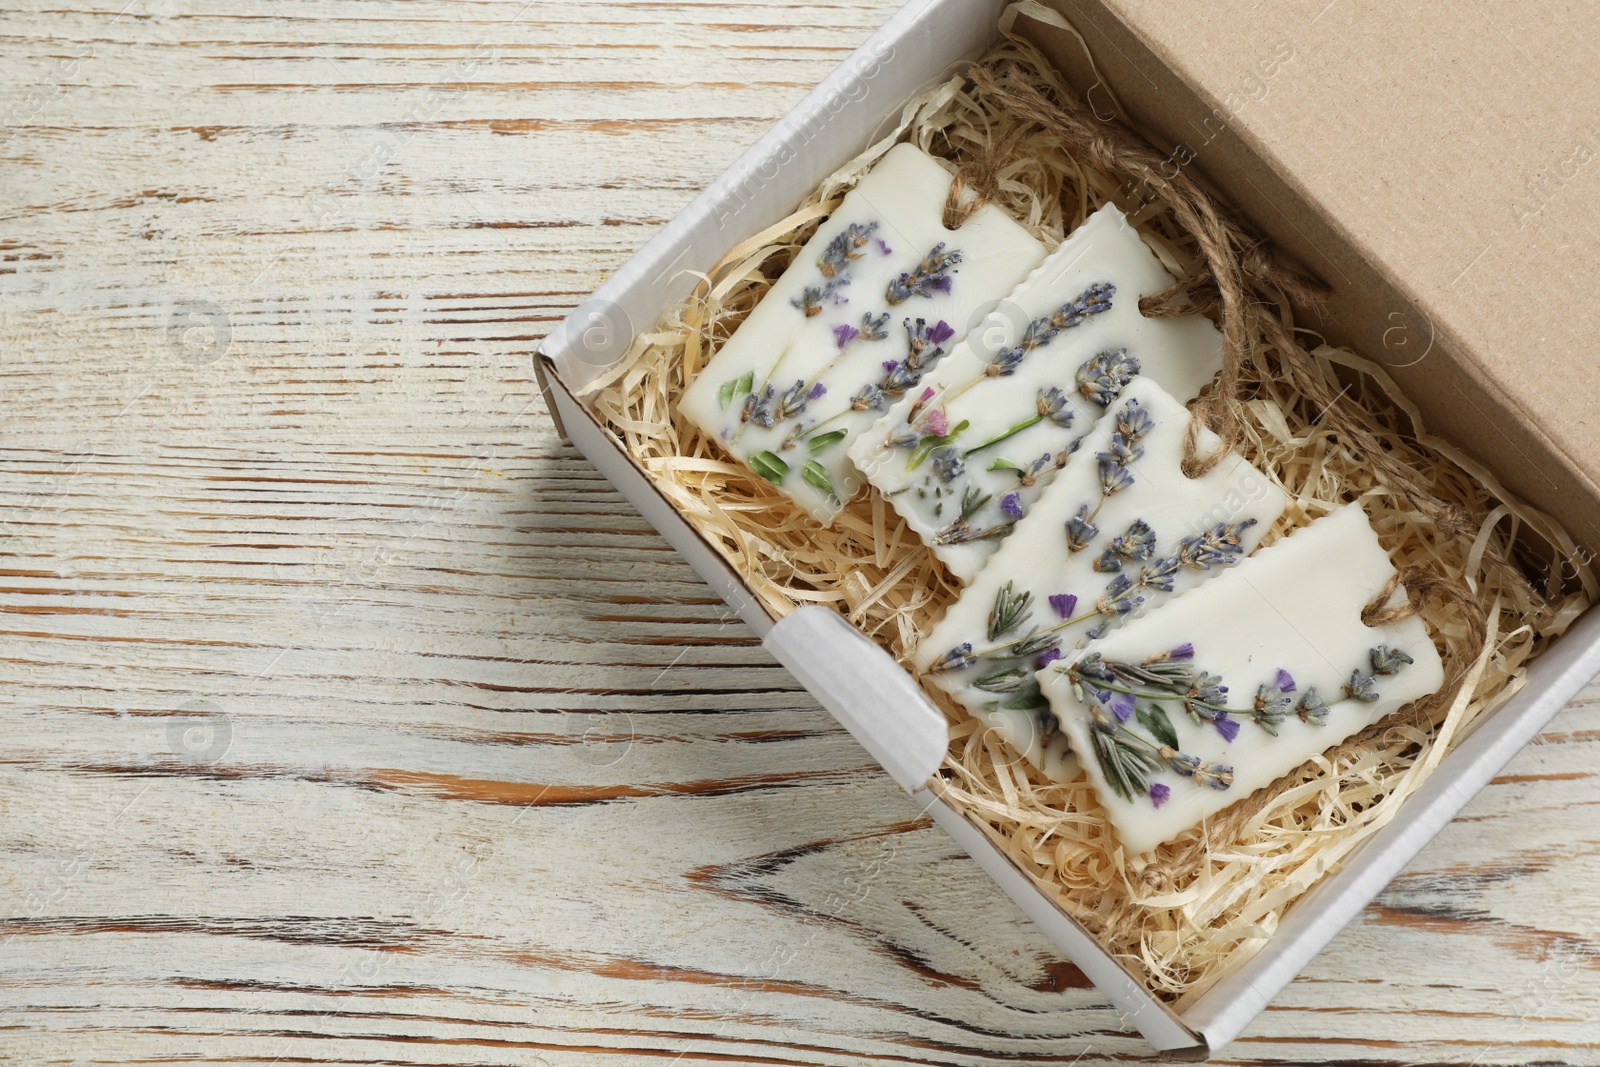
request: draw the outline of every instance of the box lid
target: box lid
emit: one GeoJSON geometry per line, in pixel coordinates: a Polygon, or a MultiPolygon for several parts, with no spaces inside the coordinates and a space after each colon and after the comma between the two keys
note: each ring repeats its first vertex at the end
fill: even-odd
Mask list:
{"type": "Polygon", "coordinates": [[[1583,564],[1600,548],[1600,363],[1593,356],[1600,311],[1600,84],[1591,71],[1600,51],[1600,7],[1585,0],[1554,0],[1533,10],[1499,0],[1386,4],[1371,0],[1219,0],[1047,0],[1082,34],[1083,42],[1036,4],[1023,5],[1046,17],[1018,21],[1106,118],[1112,102],[1084,63],[1084,45],[1135,125],[1172,154],[1173,166],[1192,166],[1261,232],[1334,290],[1326,317],[1306,324],[1385,366],[1420,408],[1428,427],[1479,458],[1512,490],[1561,519],[1578,541],[1583,564]]]}

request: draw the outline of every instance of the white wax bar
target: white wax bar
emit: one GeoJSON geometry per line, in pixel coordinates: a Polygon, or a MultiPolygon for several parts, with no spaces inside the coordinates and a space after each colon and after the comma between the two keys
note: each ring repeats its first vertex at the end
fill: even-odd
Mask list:
{"type": "Polygon", "coordinates": [[[1437,691],[1444,678],[1442,662],[1420,617],[1372,628],[1361,622],[1361,612],[1396,573],[1360,506],[1353,503],[1289,535],[1212,580],[1089,646],[1071,667],[1066,659],[1039,671],[1038,679],[1126,850],[1143,854],[1239,800],[1400,707],[1437,691]],[[1110,685],[1087,678],[1077,687],[1069,671],[1127,664],[1177,672],[1183,696],[1133,699],[1135,708],[1112,734],[1104,730],[1129,711],[1122,688],[1161,693],[1165,686],[1132,681],[1119,671],[1110,685]],[[1152,754],[1145,790],[1123,777],[1127,795],[1121,795],[1095,738],[1131,738],[1127,747],[1152,754]],[[1286,715],[1273,736],[1249,710],[1281,694],[1286,715]],[[1185,708],[1194,699],[1239,709],[1218,723],[1204,717],[1197,723],[1185,708]],[[1299,711],[1313,690],[1327,704],[1322,725],[1299,711]],[[1198,773],[1179,774],[1172,761],[1198,760],[1198,773]],[[1170,732],[1163,752],[1160,722],[1148,709],[1158,707],[1170,732]],[[1351,687],[1378,694],[1370,703],[1349,696],[1351,687]],[[1201,689],[1218,678],[1228,692],[1205,694],[1201,689]],[[1384,660],[1384,650],[1398,650],[1413,661],[1384,660]],[[1214,677],[1195,680],[1196,671],[1214,677]]]}
{"type": "Polygon", "coordinates": [[[987,306],[1005,295],[1045,257],[1046,248],[996,206],[985,206],[954,232],[943,225],[943,211],[952,178],[943,165],[910,144],[891,149],[847,196],[680,399],[680,410],[736,457],[777,485],[823,524],[829,524],[862,482],[847,456],[849,437],[866,428],[948,351],[987,306]]]}
{"type": "Polygon", "coordinates": [[[939,364],[926,384],[938,391],[929,399],[920,390],[902,400],[851,445],[851,459],[959,579],[968,582],[1056,472],[1074,443],[1091,426],[1133,373],[1143,373],[1181,401],[1191,400],[1221,367],[1222,337],[1203,315],[1156,319],[1139,313],[1139,299],[1170,286],[1174,280],[1115,206],[1108,204],[1093,214],[978,327],[939,364]],[[958,521],[963,500],[989,499],[958,521]]]}
{"type": "MultiPolygon", "coordinates": [[[[1044,700],[1025,684],[1020,691],[994,693],[992,680],[998,670],[1002,687],[1017,683],[1018,660],[1005,658],[1006,645],[1024,637],[1032,627],[1059,627],[1060,649],[1082,648],[1099,628],[1113,628],[1210,578],[1254,550],[1287,505],[1284,493],[1241,456],[1229,456],[1204,476],[1191,479],[1182,472],[1183,444],[1192,415],[1153,381],[1140,376],[1132,380],[1013,531],[913,652],[913,665],[925,671],[958,647],[998,652],[971,665],[925,675],[993,728],[1010,746],[1055,780],[1067,780],[1076,770],[1044,700]],[[1149,426],[1132,442],[1143,454],[1123,465],[1132,481],[1112,494],[1104,494],[1099,455],[1107,454],[1131,403],[1149,415],[1149,426]],[[1012,597],[1029,596],[1032,618],[996,640],[987,637],[1001,591],[1012,597]],[[1093,518],[1074,540],[1067,537],[1068,523],[1086,510],[1093,518]],[[1129,594],[1116,598],[1114,584],[1127,580],[1129,594]]],[[[1200,454],[1208,454],[1221,443],[1215,434],[1200,428],[1200,454]]],[[[1032,656],[1020,663],[1029,682],[1032,656]]]]}

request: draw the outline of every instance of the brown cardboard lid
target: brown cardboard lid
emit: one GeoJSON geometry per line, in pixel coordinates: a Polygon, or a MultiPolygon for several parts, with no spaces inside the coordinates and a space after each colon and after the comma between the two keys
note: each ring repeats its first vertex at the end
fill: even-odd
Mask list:
{"type": "Polygon", "coordinates": [[[1085,38],[1038,20],[1018,21],[1102,113],[1110,104],[1084,63],[1084,43],[1133,124],[1218,189],[1261,232],[1334,289],[1328,313],[1316,329],[1385,365],[1421,410],[1428,427],[1484,461],[1510,489],[1560,518],[1590,557],[1600,549],[1600,369],[1593,351],[1600,324],[1600,109],[1600,5],[1587,0],[1550,0],[1535,7],[1496,0],[1437,0],[1408,4],[1341,0],[1048,0],[1085,38]]]}

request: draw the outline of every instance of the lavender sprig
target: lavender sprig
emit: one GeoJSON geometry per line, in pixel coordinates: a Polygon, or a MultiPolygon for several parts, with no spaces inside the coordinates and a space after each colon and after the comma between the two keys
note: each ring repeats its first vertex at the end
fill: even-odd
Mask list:
{"type": "MultiPolygon", "coordinates": [[[[1148,795],[1155,806],[1167,801],[1170,791],[1158,793],[1149,785],[1149,774],[1163,765],[1184,777],[1218,790],[1232,785],[1232,767],[1206,763],[1178,751],[1179,739],[1163,707],[1152,702],[1140,706],[1139,701],[1177,700],[1196,722],[1210,721],[1228,743],[1237,736],[1239,725],[1231,716],[1251,719],[1273,736],[1293,709],[1308,725],[1324,726],[1331,709],[1312,686],[1307,688],[1296,706],[1293,697],[1298,688],[1293,676],[1281,668],[1257,689],[1252,708],[1227,707],[1228,688],[1220,677],[1193,668],[1194,645],[1187,643],[1136,664],[1108,660],[1093,652],[1072,665],[1055,668],[1070,680],[1076,696],[1091,711],[1091,747],[1108,785],[1118,795],[1130,801],[1137,795],[1148,795]],[[1134,716],[1150,737],[1142,736],[1127,724],[1134,716]]],[[[1406,653],[1380,645],[1368,651],[1371,671],[1355,670],[1346,689],[1347,699],[1370,702],[1380,698],[1374,687],[1375,676],[1395,674],[1412,660],[1406,653]]]]}
{"type": "Polygon", "coordinates": [[[983,372],[987,377],[1012,375],[1030,352],[1048,343],[1064,330],[1074,328],[1091,316],[1110,310],[1116,287],[1110,283],[1095,283],[1048,316],[1033,320],[1024,328],[1022,335],[1014,345],[1003,347],[990,359],[983,372]]]}
{"type": "Polygon", "coordinates": [[[1067,404],[1067,396],[1058,388],[1053,386],[1037,391],[1034,413],[1014,424],[1001,433],[968,450],[968,456],[996,445],[1048,419],[1055,425],[1064,429],[1069,428],[1074,420],[1076,414],[1067,404]]]}
{"type": "Polygon", "coordinates": [[[824,280],[822,285],[805,287],[799,297],[791,299],[791,304],[809,318],[819,313],[830,298],[837,302],[843,302],[837,295],[838,290],[850,284],[849,274],[854,262],[865,255],[867,247],[879,225],[877,221],[865,224],[851,224],[829,241],[818,260],[817,269],[824,280]]]}
{"type": "MultiPolygon", "coordinates": [[[[1135,579],[1119,572],[1109,585],[1105,595],[1097,604],[1101,614],[1112,616],[1124,615],[1142,605],[1145,599],[1140,593],[1170,593],[1174,590],[1177,574],[1183,569],[1209,570],[1213,565],[1230,565],[1237,561],[1242,544],[1242,533],[1257,521],[1249,519],[1234,524],[1220,523],[1209,531],[1184,538],[1173,555],[1150,562],[1141,567],[1135,579]]],[[[1147,557],[1154,552],[1154,531],[1142,520],[1137,520],[1124,535],[1119,535],[1094,563],[1095,570],[1113,573],[1122,571],[1123,562],[1147,557]]],[[[1080,519],[1087,513],[1080,510],[1080,519]]]]}
{"type": "MultiPolygon", "coordinates": [[[[1104,660],[1099,653],[1090,653],[1074,665],[1060,669],[1071,678],[1081,698],[1084,686],[1092,690],[1120,693],[1135,699],[1169,699],[1178,701],[1195,723],[1212,722],[1229,742],[1236,736],[1238,727],[1232,716],[1253,721],[1274,736],[1292,709],[1307,724],[1323,726],[1332,707],[1310,686],[1296,705],[1292,698],[1298,687],[1290,672],[1279,668],[1271,679],[1258,687],[1253,705],[1241,708],[1228,706],[1228,688],[1221,677],[1192,668],[1193,646],[1187,644],[1174,651],[1136,664],[1104,660]]],[[[1381,698],[1375,687],[1375,673],[1356,669],[1345,689],[1347,699],[1370,703],[1381,698]]],[[[1369,650],[1369,661],[1392,669],[1382,673],[1394,674],[1410,661],[1402,651],[1398,657],[1385,645],[1369,650]]]]}
{"type": "MultiPolygon", "coordinates": [[[[1078,326],[1088,318],[1110,308],[1115,286],[1107,283],[1092,285],[1047,318],[1034,320],[1025,329],[1017,344],[1004,348],[986,363],[983,370],[957,388],[947,393],[943,401],[948,404],[987,378],[1012,375],[1028,353],[1046,343],[1063,330],[1078,326]]],[[[1138,360],[1129,358],[1133,374],[1138,372],[1138,360]]],[[[916,413],[914,409],[908,417],[908,421],[914,420],[916,413]]],[[[1078,371],[1081,380],[1084,367],[1078,371]]]]}
{"type": "Polygon", "coordinates": [[[945,242],[938,242],[912,271],[904,273],[889,283],[886,289],[885,297],[890,306],[896,306],[913,297],[921,296],[926,297],[938,293],[949,293],[953,285],[952,273],[964,256],[959,249],[947,251],[945,242]]]}
{"type": "Polygon", "coordinates": [[[1154,554],[1156,543],[1156,533],[1144,519],[1137,519],[1125,532],[1114,537],[1102,554],[1093,565],[1095,570],[1107,573],[1121,572],[1125,563],[1147,560],[1154,554]]]}

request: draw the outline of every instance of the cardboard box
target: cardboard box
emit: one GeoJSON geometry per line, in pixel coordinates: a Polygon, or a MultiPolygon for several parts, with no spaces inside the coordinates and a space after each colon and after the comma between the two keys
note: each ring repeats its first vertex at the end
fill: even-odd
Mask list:
{"type": "MultiPolygon", "coordinates": [[[[1328,137],[1343,81],[1289,69],[1314,49],[1338,60],[1340,76],[1392,81],[1450,73],[1449,85],[1478,86],[1455,107],[1490,106],[1504,55],[1483,49],[1484,30],[1443,2],[1407,14],[1346,0],[1260,5],[1253,0],[1224,0],[1200,13],[1176,0],[1058,0],[1023,5],[1017,24],[1098,107],[1109,102],[1059,15],[1070,17],[1134,123],[1164,143],[1189,149],[1179,165],[1196,167],[1259,227],[1335,286],[1329,335],[1388,363],[1433,423],[1488,462],[1507,487],[1558,514],[1582,537],[1600,526],[1600,425],[1579,417],[1588,388],[1537,394],[1527,382],[1596,374],[1577,347],[1598,314],[1577,287],[1596,275],[1592,242],[1569,242],[1559,277],[1532,254],[1496,245],[1510,224],[1494,218],[1485,173],[1437,175],[1438,145],[1406,155],[1394,138],[1423,139],[1422,103],[1349,118],[1363,136],[1328,137]],[[1461,266],[1463,222],[1490,247],[1461,266]],[[1521,280],[1521,297],[1495,291],[1494,278],[1521,280]],[[1428,53],[1404,53],[1405,40],[1430,42],[1428,53]],[[1562,420],[1529,419],[1529,409],[1561,412],[1562,420]],[[1450,211],[1470,196],[1477,210],[1450,211]]],[[[534,363],[551,411],[566,434],[738,612],[774,654],[1163,1053],[1200,1060],[1236,1037],[1268,1002],[1600,668],[1600,613],[1591,612],[1530,666],[1528,686],[1467,736],[1389,823],[1291,907],[1269,945],[1178,1014],[1154,997],[937,791],[934,780],[947,744],[947,721],[889,655],[828,608],[802,607],[780,620],[772,618],[721,556],[691,528],[576,396],[665,310],[688,295],[694,281],[680,272],[709,269],[734,244],[783,217],[827,176],[869,144],[908,98],[994,45],[1004,0],[913,0],[547,337],[534,363]]],[[[1510,143],[1534,165],[1557,149],[1545,141],[1563,120],[1540,113],[1504,144],[1499,123],[1476,136],[1500,150],[1510,143]]],[[[1594,213],[1593,201],[1553,190],[1529,226],[1547,227],[1594,213]]]]}

